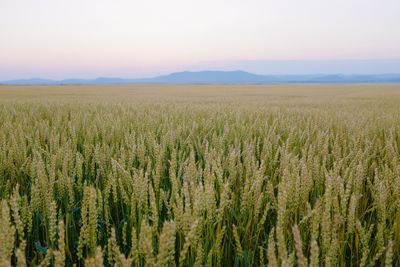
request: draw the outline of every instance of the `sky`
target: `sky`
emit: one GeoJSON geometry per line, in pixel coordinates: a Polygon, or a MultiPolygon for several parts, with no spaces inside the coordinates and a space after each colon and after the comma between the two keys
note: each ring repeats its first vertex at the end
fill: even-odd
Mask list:
{"type": "Polygon", "coordinates": [[[212,0],[191,1],[185,0],[0,0],[0,80],[37,77],[58,79],[67,78],[93,78],[101,76],[130,78],[147,77],[170,72],[186,70],[219,69],[224,70],[241,69],[262,74],[295,74],[332,72],[337,73],[400,73],[400,0],[212,0]]]}

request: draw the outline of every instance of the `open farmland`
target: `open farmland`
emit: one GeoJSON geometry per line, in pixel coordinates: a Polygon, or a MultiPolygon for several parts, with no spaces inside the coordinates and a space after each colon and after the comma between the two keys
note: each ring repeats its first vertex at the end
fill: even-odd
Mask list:
{"type": "Polygon", "coordinates": [[[69,266],[74,263],[78,266],[282,266],[387,266],[400,264],[400,85],[186,85],[176,86],[148,85],[122,86],[0,86],[0,266],[16,265],[69,266]]]}

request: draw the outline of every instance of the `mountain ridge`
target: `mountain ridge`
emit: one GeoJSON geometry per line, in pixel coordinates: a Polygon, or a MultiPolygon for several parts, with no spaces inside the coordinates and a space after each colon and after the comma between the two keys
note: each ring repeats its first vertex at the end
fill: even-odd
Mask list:
{"type": "Polygon", "coordinates": [[[266,75],[256,74],[240,70],[230,71],[224,71],[206,70],[204,71],[185,71],[172,73],[149,78],[144,78],[128,79],[116,77],[100,77],[93,79],[69,79],[57,80],[38,78],[9,80],[7,81],[0,81],[0,84],[9,85],[62,85],[107,84],[260,84],[283,83],[400,83],[400,74],[395,73],[391,74],[356,74],[352,75],[334,74],[320,74],[298,75],[266,75]]]}

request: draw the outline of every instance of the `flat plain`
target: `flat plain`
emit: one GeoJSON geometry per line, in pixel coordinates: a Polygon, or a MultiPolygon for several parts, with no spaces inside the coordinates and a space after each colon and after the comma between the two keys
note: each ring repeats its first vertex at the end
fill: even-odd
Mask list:
{"type": "Polygon", "coordinates": [[[1,201],[0,236],[0,266],[15,265],[69,266],[73,264],[89,266],[386,266],[399,265],[400,258],[400,85],[333,85],[305,84],[301,85],[124,85],[88,86],[0,86],[0,197],[1,201]]]}
{"type": "Polygon", "coordinates": [[[0,100],[43,100],[58,101],[77,100],[91,102],[101,100],[108,101],[112,100],[126,102],[137,100],[142,101],[149,100],[158,102],[186,100],[191,100],[195,102],[214,102],[235,100],[244,102],[253,101],[262,101],[266,103],[291,99],[296,101],[300,99],[307,100],[310,102],[314,102],[338,100],[360,100],[382,98],[390,99],[391,97],[400,98],[399,84],[347,84],[343,85],[339,84],[292,84],[278,84],[276,85],[78,85],[74,86],[70,85],[62,86],[14,86],[0,85],[0,100]]]}

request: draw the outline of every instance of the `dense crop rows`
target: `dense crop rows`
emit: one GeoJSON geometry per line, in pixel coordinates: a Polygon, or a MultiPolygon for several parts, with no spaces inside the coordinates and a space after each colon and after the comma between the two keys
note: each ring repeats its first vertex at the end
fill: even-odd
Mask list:
{"type": "Polygon", "coordinates": [[[0,104],[0,190],[1,208],[0,231],[0,265],[46,265],[127,266],[263,266],[320,266],[355,265],[366,266],[399,264],[400,258],[400,111],[398,103],[382,100],[376,100],[323,103],[281,104],[261,100],[253,102],[187,103],[176,101],[142,104],[47,102],[22,103],[12,102],[0,104]]]}

